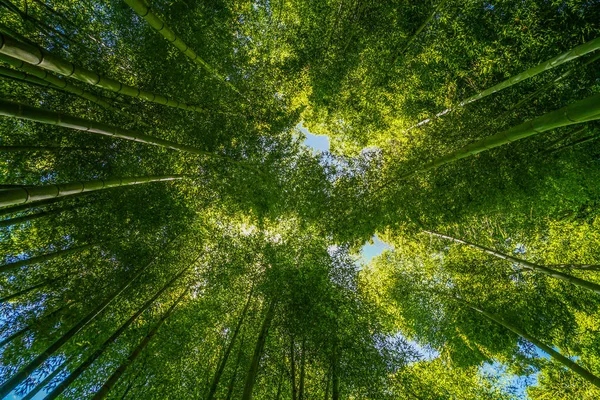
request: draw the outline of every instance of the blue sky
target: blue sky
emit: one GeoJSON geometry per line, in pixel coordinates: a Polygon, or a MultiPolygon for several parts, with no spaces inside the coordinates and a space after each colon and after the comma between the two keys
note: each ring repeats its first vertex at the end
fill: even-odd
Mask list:
{"type": "Polygon", "coordinates": [[[329,143],[329,138],[326,136],[322,136],[314,135],[308,131],[308,129],[303,126],[301,122],[295,127],[300,131],[306,135],[306,140],[303,142],[306,146],[311,148],[316,151],[326,152],[329,151],[330,144],[329,143]]]}

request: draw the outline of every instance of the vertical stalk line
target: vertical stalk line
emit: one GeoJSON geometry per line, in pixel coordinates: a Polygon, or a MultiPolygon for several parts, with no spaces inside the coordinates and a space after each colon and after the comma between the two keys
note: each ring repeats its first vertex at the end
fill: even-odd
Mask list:
{"type": "Polygon", "coordinates": [[[203,111],[202,107],[190,105],[168,97],[143,90],[137,87],[129,86],[118,81],[101,75],[53,55],[38,47],[20,41],[4,33],[0,33],[0,53],[13,57],[21,61],[83,82],[92,85],[120,94],[167,106],[196,112],[203,111]]]}
{"type": "Polygon", "coordinates": [[[107,339],[106,339],[96,351],[90,355],[56,387],[45,397],[45,400],[52,400],[56,398],[96,360],[105,352],[112,343],[116,341],[121,334],[167,290],[188,271],[198,260],[200,257],[199,255],[191,264],[191,265],[185,268],[169,281],[155,294],[149,299],[124,323],[107,339]]]}
{"type": "Polygon", "coordinates": [[[131,353],[128,357],[117,369],[97,392],[92,399],[95,400],[104,399],[122,375],[132,363],[133,363],[146,347],[155,335],[164,322],[169,318],[175,309],[188,292],[188,288],[183,292],[163,315],[131,353]]]}
{"type": "Polygon", "coordinates": [[[211,66],[196,54],[198,53],[193,50],[176,35],[173,30],[162,21],[159,16],[148,7],[143,0],[124,0],[133,10],[137,14],[141,17],[155,30],[160,34],[169,42],[187,57],[210,73],[236,93],[241,95],[237,88],[216,71],[216,69],[211,66]]]}
{"type": "Polygon", "coordinates": [[[104,300],[81,320],[53,343],[34,359],[25,366],[18,372],[7,380],[0,388],[0,398],[4,398],[41,365],[57,351],[68,341],[87,326],[91,322],[102,312],[138,278],[147,268],[151,264],[147,264],[136,273],[117,290],[104,300]]]}

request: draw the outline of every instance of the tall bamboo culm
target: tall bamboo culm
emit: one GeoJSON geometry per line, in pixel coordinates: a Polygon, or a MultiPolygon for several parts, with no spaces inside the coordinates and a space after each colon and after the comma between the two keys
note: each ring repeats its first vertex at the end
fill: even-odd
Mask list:
{"type": "Polygon", "coordinates": [[[17,59],[21,61],[59,74],[68,77],[120,94],[171,107],[191,111],[203,111],[202,107],[191,105],[172,99],[168,97],[143,90],[136,87],[130,86],[113,79],[105,77],[53,55],[36,46],[29,45],[1,32],[0,35],[0,53],[17,59]]]}
{"type": "Polygon", "coordinates": [[[102,179],[87,181],[81,181],[62,184],[23,187],[5,190],[0,191],[0,206],[4,206],[27,203],[42,200],[73,195],[85,192],[100,190],[124,186],[155,182],[171,181],[182,179],[183,175],[168,175],[164,176],[150,176],[102,179]]]}
{"type": "Polygon", "coordinates": [[[212,74],[231,89],[237,93],[240,94],[236,87],[228,81],[206,62],[193,50],[176,35],[173,30],[162,21],[159,16],[150,9],[143,0],[123,0],[155,30],[160,34],[169,42],[194,62],[199,65],[207,71],[212,74]]]}

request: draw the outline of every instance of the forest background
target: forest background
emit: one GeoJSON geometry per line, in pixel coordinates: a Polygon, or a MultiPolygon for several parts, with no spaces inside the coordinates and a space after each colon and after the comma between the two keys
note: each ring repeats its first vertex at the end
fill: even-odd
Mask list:
{"type": "Polygon", "coordinates": [[[595,399],[600,397],[600,135],[600,2],[596,0],[439,0],[435,2],[400,0],[225,0],[205,1],[155,0],[0,0],[0,398],[257,399],[595,399]],[[303,145],[307,132],[329,139],[330,151],[316,151],[303,145]],[[361,256],[365,243],[374,242],[385,249],[370,260],[361,256]]]}

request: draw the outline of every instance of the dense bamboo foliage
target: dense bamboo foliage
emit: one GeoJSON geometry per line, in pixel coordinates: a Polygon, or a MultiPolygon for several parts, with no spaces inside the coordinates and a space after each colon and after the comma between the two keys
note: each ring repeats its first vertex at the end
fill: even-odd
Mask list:
{"type": "Polygon", "coordinates": [[[0,399],[116,399],[433,400],[600,399],[600,3],[586,0],[441,0],[437,1],[259,0],[173,1],[155,0],[0,0],[0,399]]]}

